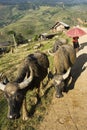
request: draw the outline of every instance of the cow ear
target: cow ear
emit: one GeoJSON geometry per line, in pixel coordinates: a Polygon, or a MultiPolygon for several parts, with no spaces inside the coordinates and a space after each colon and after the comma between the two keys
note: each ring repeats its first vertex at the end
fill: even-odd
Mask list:
{"type": "Polygon", "coordinates": [[[7,85],[5,85],[1,83],[0,84],[0,90],[4,91],[4,90],[6,86],[7,85]]]}
{"type": "Polygon", "coordinates": [[[2,77],[3,73],[0,73],[0,77],[2,77]]]}
{"type": "Polygon", "coordinates": [[[7,77],[4,77],[3,84],[5,84],[6,85],[9,81],[7,77]]]}
{"type": "Polygon", "coordinates": [[[2,73],[0,73],[0,79],[1,83],[5,84],[6,85],[9,81],[7,77],[7,76],[2,73]]]}
{"type": "Polygon", "coordinates": [[[70,73],[71,69],[71,66],[64,75],[63,73],[63,78],[64,80],[67,79],[70,73]]]}
{"type": "Polygon", "coordinates": [[[28,85],[32,82],[33,78],[33,71],[31,67],[29,67],[30,73],[30,74],[29,78],[25,79],[23,82],[19,83],[19,88],[22,89],[27,88],[25,87],[30,86],[28,85]]]}

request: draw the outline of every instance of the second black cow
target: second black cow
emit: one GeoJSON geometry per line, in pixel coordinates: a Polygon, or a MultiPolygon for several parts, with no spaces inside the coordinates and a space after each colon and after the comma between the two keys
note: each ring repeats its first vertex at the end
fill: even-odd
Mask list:
{"type": "Polygon", "coordinates": [[[56,97],[61,98],[59,97],[63,97],[63,96],[62,92],[67,90],[65,90],[66,88],[68,79],[70,78],[70,74],[71,68],[74,64],[76,59],[76,54],[74,49],[72,45],[67,44],[63,45],[57,46],[59,47],[54,49],[56,50],[54,52],[56,53],[48,53],[54,56],[54,63],[53,61],[55,69],[55,75],[54,73],[52,77],[52,74],[51,76],[53,80],[53,85],[55,86],[56,90],[56,97]]]}

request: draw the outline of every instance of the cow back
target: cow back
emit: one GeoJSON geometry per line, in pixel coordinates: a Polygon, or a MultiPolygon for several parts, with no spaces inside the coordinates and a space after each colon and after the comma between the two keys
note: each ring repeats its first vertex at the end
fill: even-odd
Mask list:
{"type": "Polygon", "coordinates": [[[55,69],[57,74],[62,74],[67,71],[69,67],[70,67],[75,63],[76,55],[74,49],[71,45],[63,45],[60,47],[59,48],[54,55],[54,63],[55,69]]]}

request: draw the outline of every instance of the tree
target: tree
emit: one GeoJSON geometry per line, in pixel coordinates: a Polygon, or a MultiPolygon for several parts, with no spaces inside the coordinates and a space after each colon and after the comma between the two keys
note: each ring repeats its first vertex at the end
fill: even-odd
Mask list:
{"type": "Polygon", "coordinates": [[[16,34],[16,32],[12,30],[10,31],[8,31],[7,34],[12,36],[13,41],[15,49],[17,47],[17,43],[15,38],[16,34]]]}
{"type": "Polygon", "coordinates": [[[15,49],[18,45],[23,44],[27,42],[29,41],[23,37],[21,33],[17,34],[16,32],[11,30],[10,32],[9,30],[7,34],[12,36],[12,38],[14,43],[15,49]]]}
{"type": "Polygon", "coordinates": [[[29,41],[23,37],[21,33],[18,34],[17,35],[16,33],[15,38],[17,45],[23,44],[29,41]]]}

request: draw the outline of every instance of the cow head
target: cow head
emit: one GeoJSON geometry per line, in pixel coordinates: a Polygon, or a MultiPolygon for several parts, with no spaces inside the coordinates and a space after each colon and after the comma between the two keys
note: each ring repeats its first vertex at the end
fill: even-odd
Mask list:
{"type": "Polygon", "coordinates": [[[56,90],[56,97],[60,98],[61,97],[63,96],[62,92],[64,88],[65,84],[65,80],[68,78],[70,73],[71,67],[70,67],[65,74],[61,75],[56,74],[55,76],[54,74],[53,81],[53,85],[55,86],[56,90]]]}
{"type": "Polygon", "coordinates": [[[5,86],[5,84],[0,83],[0,88],[4,93],[8,103],[8,118],[12,119],[16,119],[16,118],[20,117],[20,110],[22,106],[22,104],[25,94],[23,90],[30,85],[31,82],[33,78],[33,71],[30,66],[30,74],[29,78],[20,83],[12,82],[8,82],[5,86]]]}
{"type": "Polygon", "coordinates": [[[52,51],[54,54],[59,48],[59,47],[65,44],[67,44],[67,43],[66,39],[61,38],[57,40],[56,40],[53,46],[52,51]]]}

